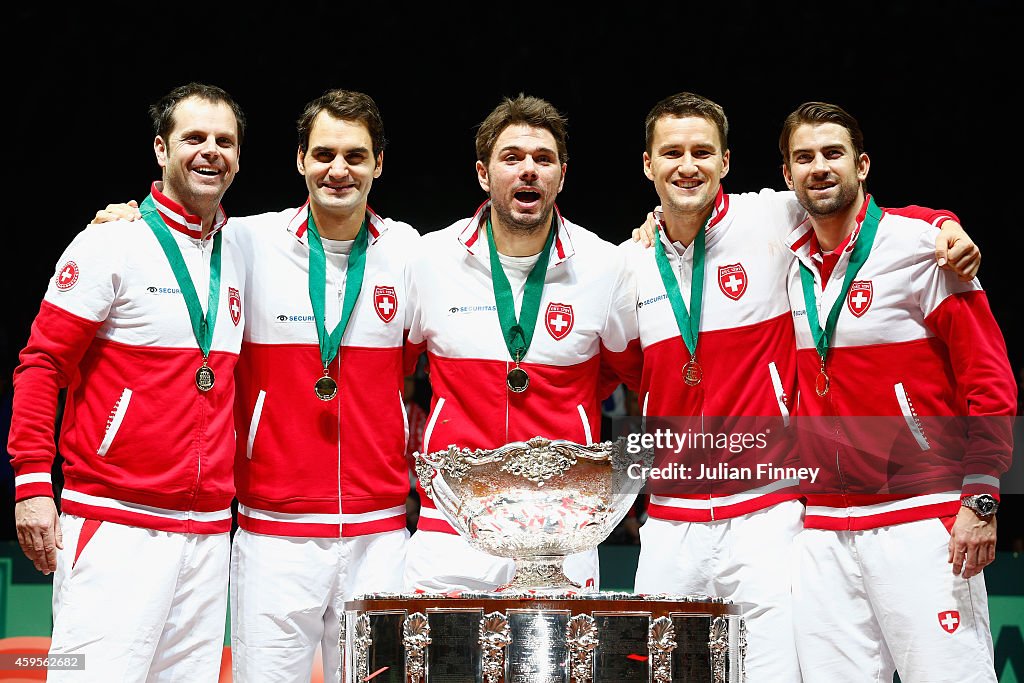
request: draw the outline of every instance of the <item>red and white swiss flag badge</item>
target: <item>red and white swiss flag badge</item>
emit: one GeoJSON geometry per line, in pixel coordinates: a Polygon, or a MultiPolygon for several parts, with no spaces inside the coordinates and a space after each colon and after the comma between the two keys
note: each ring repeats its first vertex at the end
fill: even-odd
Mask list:
{"type": "Polygon", "coordinates": [[[236,327],[239,323],[241,318],[242,304],[239,292],[236,288],[228,287],[228,297],[230,317],[236,327]]]}
{"type": "Polygon", "coordinates": [[[721,291],[728,297],[733,300],[737,300],[745,293],[747,286],[747,275],[741,263],[726,265],[718,267],[718,281],[721,291]]]}
{"type": "Polygon", "coordinates": [[[871,280],[865,281],[856,281],[852,282],[847,299],[849,309],[852,314],[857,317],[863,316],[870,306],[873,299],[873,289],[871,280]]]}
{"type": "Polygon", "coordinates": [[[551,302],[548,306],[545,315],[545,326],[551,336],[556,340],[560,340],[566,337],[572,329],[574,321],[573,309],[571,305],[551,302]]]}
{"type": "Polygon", "coordinates": [[[958,611],[954,610],[947,611],[938,612],[938,620],[941,627],[947,632],[951,634],[955,632],[960,624],[960,615],[958,611]]]}
{"type": "Polygon", "coordinates": [[[74,287],[78,280],[80,275],[80,269],[74,261],[68,261],[59,269],[55,277],[55,284],[58,290],[65,291],[69,290],[74,287]]]}
{"type": "Polygon", "coordinates": [[[395,288],[390,286],[375,286],[374,291],[374,308],[377,314],[383,322],[390,323],[396,317],[398,306],[397,297],[395,288]]]}

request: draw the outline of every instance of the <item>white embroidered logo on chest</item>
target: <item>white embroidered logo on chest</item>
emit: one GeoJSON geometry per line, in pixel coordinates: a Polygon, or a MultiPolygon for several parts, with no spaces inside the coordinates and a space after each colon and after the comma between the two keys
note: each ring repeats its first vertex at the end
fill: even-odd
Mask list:
{"type": "Polygon", "coordinates": [[[854,281],[851,285],[848,295],[847,300],[849,310],[854,316],[859,317],[863,316],[870,306],[873,300],[873,288],[872,283],[869,279],[868,281],[854,281]]]}
{"type": "Polygon", "coordinates": [[[557,341],[566,337],[572,329],[574,321],[574,317],[573,310],[571,305],[551,302],[548,306],[545,315],[546,328],[551,336],[557,341]]]}
{"type": "Polygon", "coordinates": [[[230,317],[234,325],[236,326],[240,323],[242,306],[239,289],[229,287],[228,292],[230,317]]]}
{"type": "Polygon", "coordinates": [[[744,268],[741,263],[737,263],[718,267],[718,281],[721,291],[729,298],[733,300],[738,300],[746,292],[748,279],[744,268]]]}
{"type": "Polygon", "coordinates": [[[374,308],[379,318],[386,323],[390,323],[395,317],[397,312],[398,306],[397,296],[395,288],[390,286],[375,286],[374,291],[374,308]]]}

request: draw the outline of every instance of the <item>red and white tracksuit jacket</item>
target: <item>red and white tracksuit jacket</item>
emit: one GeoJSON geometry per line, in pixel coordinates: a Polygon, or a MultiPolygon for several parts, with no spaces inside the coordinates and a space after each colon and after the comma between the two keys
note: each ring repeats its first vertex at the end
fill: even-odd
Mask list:
{"type": "MultiPolygon", "coordinates": [[[[336,398],[322,402],[312,390],[323,369],[308,287],[308,200],[301,208],[232,220],[232,230],[237,228],[248,267],[245,334],[237,370],[235,477],[241,529],[262,534],[328,538],[356,536],[406,528],[405,502],[410,486],[405,456],[407,429],[403,396],[403,342],[409,301],[403,276],[405,264],[420,238],[412,227],[371,213],[364,279],[339,352],[330,365],[330,374],[339,384],[336,398]]],[[[328,312],[328,331],[339,319],[346,272],[328,265],[326,306],[335,308],[333,320],[328,312]]]]}
{"type": "MultiPolygon", "coordinates": [[[[587,444],[600,439],[599,372],[603,347],[610,363],[625,350],[628,340],[636,336],[635,288],[623,256],[615,246],[559,216],[532,344],[520,366],[530,374],[529,388],[519,395],[508,390],[505,377],[513,367],[495,307],[485,222],[490,202],[485,202],[473,216],[422,238],[418,255],[409,265],[407,280],[413,309],[408,342],[426,348],[433,398],[421,452],[430,453],[450,447],[488,449],[538,436],[587,444]]],[[[421,506],[419,529],[455,533],[420,488],[421,506]]]]}
{"type": "MultiPolygon", "coordinates": [[[[704,373],[700,385],[686,386],[681,370],[691,357],[680,334],[655,258],[655,250],[630,240],[622,244],[637,281],[639,344],[631,344],[635,367],[643,366],[638,398],[644,416],[698,416],[702,418],[662,426],[722,433],[760,433],[770,429],[767,448],[734,453],[724,450],[688,450],[659,459],[658,467],[673,461],[687,464],[695,477],[701,464],[711,468],[721,462],[733,467],[755,466],[757,462],[793,465],[789,420],[795,394],[794,341],[785,284],[791,257],[782,240],[806,215],[792,194],[772,191],[728,195],[720,189],[706,233],[703,302],[696,357],[704,373]]],[[[796,480],[791,479],[767,480],[649,482],[649,516],[667,520],[701,522],[730,518],[756,511],[782,501],[800,498],[796,480]]],[[[688,308],[693,267],[693,247],[678,252],[663,229],[658,232],[688,308]]],[[[636,389],[636,374],[626,381],[636,389]]],[[[649,421],[647,431],[659,426],[649,421]]]]}
{"type": "MultiPolygon", "coordinates": [[[[940,270],[934,262],[934,226],[884,211],[870,254],[847,293],[826,358],[831,387],[823,398],[814,391],[820,363],[809,328],[797,260],[792,265],[787,283],[796,332],[800,424],[802,465],[822,467],[817,483],[805,489],[807,500],[805,527],[836,530],[860,530],[957,514],[961,496],[983,493],[998,495],[1000,475],[1008,469],[1011,451],[1011,417],[1015,412],[1016,389],[1002,336],[979,281],[960,282],[955,275],[940,270]]],[[[866,209],[866,200],[855,230],[823,288],[816,261],[821,257],[811,224],[804,225],[787,239],[792,252],[814,272],[816,298],[822,325],[839,293],[866,209]]]]}
{"type": "MultiPolygon", "coordinates": [[[[58,263],[14,375],[14,404],[8,448],[16,476],[16,499],[53,495],[50,472],[55,454],[53,434],[59,388],[68,388],[60,436],[60,450],[65,459],[62,511],[81,517],[158,530],[193,533],[222,533],[231,528],[233,434],[232,425],[233,373],[242,337],[242,296],[244,272],[242,258],[227,229],[223,233],[219,308],[208,362],[216,377],[214,388],[204,393],[195,386],[195,372],[203,363],[181,292],[167,259],[152,231],[144,223],[120,221],[88,227],[75,238],[58,263]]],[[[201,221],[161,194],[155,182],[152,191],[160,214],[180,248],[204,312],[208,298],[212,235],[225,224],[224,211],[219,211],[213,233],[201,239],[201,221]]]]}

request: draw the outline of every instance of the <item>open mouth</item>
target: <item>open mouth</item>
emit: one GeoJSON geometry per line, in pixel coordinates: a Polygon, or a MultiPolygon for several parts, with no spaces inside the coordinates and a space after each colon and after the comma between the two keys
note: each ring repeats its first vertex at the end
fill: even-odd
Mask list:
{"type": "Polygon", "coordinates": [[[541,195],[537,192],[530,190],[523,190],[516,192],[514,196],[517,201],[528,204],[536,202],[541,199],[541,195]]]}
{"type": "Polygon", "coordinates": [[[196,168],[192,168],[193,172],[206,177],[216,177],[220,172],[216,169],[204,167],[200,167],[196,168]]]}
{"type": "Polygon", "coordinates": [[[673,183],[677,188],[684,189],[694,189],[698,187],[702,184],[702,181],[698,179],[689,179],[685,180],[678,180],[673,183]]]}
{"type": "Polygon", "coordinates": [[[342,192],[356,187],[352,184],[326,184],[321,185],[321,187],[330,192],[342,192]]]}

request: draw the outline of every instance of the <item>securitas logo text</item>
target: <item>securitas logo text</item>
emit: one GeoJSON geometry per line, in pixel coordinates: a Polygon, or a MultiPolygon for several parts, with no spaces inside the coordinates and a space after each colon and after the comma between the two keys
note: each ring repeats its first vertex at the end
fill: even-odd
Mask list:
{"type": "Polygon", "coordinates": [[[280,314],[276,316],[276,320],[283,323],[310,322],[316,321],[314,315],[294,315],[280,314]]]}
{"type": "Polygon", "coordinates": [[[663,300],[667,299],[667,294],[663,294],[656,297],[651,298],[638,302],[638,308],[643,308],[644,306],[648,306],[663,300]]]}
{"type": "Polygon", "coordinates": [[[162,287],[150,286],[145,289],[150,293],[153,294],[163,295],[162,294],[178,295],[182,294],[180,288],[162,287]]]}
{"type": "Polygon", "coordinates": [[[462,314],[491,311],[490,312],[496,311],[496,305],[479,305],[477,306],[460,306],[450,307],[448,310],[450,314],[462,314]]]}

